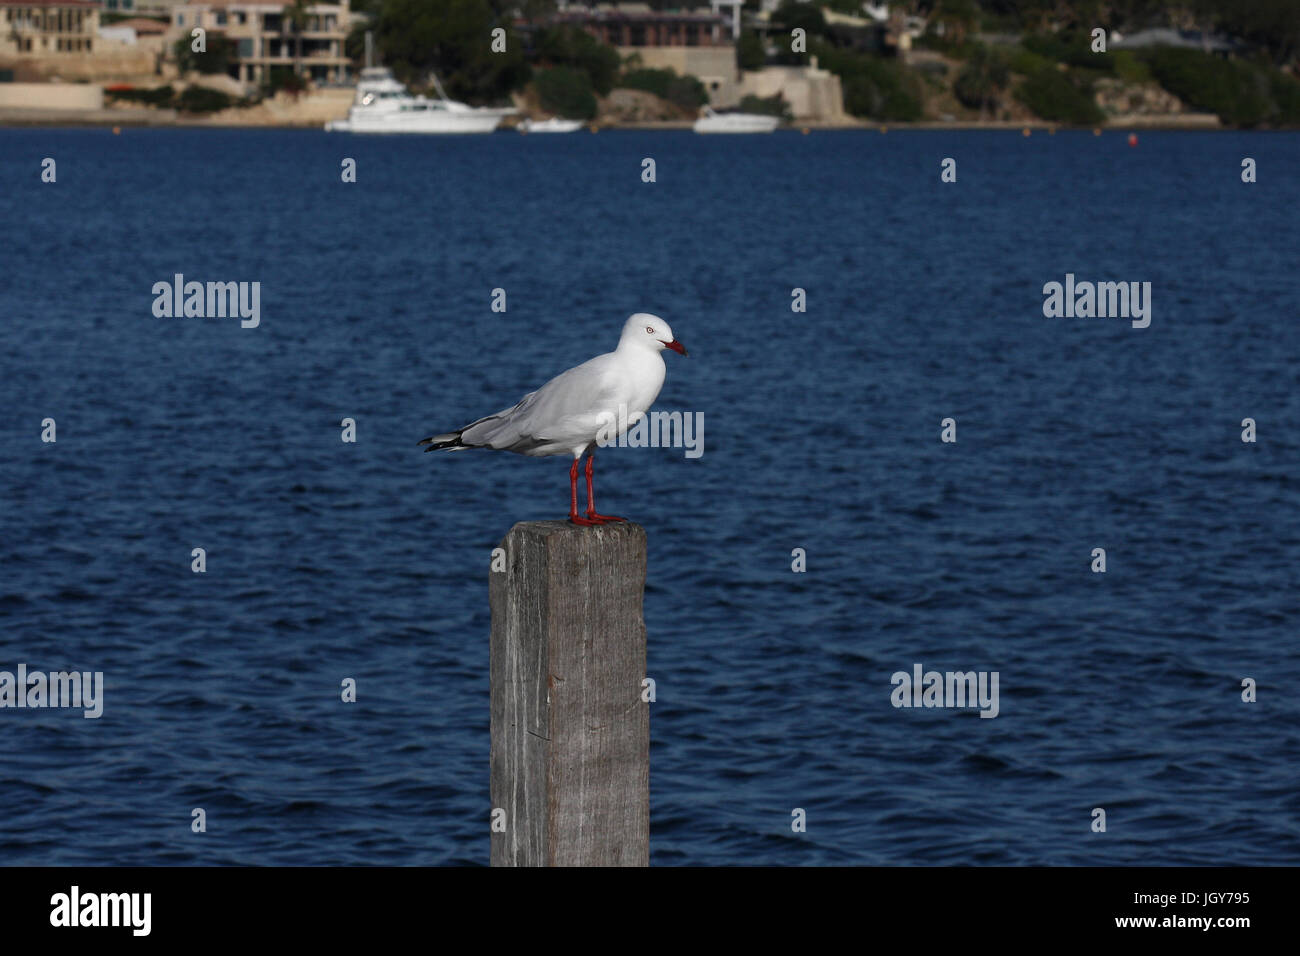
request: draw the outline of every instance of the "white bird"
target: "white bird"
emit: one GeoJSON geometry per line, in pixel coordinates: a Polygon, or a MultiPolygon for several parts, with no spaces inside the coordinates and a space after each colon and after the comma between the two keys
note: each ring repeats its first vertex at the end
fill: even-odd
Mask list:
{"type": "Polygon", "coordinates": [[[627,519],[596,513],[592,487],[594,449],[586,461],[587,509],[584,518],[577,511],[577,484],[581,457],[603,436],[615,437],[636,422],[655,401],[667,372],[661,353],[666,347],[686,357],[687,352],[664,320],[649,313],[636,313],[626,321],[617,348],[563,372],[510,408],[480,419],[457,430],[421,440],[427,451],[484,448],[509,451],[530,456],[573,455],[569,520],[577,525],[595,525],[627,519]]]}

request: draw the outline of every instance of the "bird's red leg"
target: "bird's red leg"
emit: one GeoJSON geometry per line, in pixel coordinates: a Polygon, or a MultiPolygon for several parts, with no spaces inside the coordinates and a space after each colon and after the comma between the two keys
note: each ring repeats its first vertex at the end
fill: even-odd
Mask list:
{"type": "Polygon", "coordinates": [[[588,505],[586,516],[594,523],[616,522],[628,520],[622,517],[602,515],[595,512],[593,490],[593,475],[594,453],[587,458],[586,469],[587,497],[588,505]]]}
{"type": "Polygon", "coordinates": [[[578,511],[577,484],[580,462],[580,458],[575,458],[570,469],[571,495],[571,504],[569,516],[569,521],[574,524],[586,526],[595,525],[601,522],[579,516],[578,511]]]}

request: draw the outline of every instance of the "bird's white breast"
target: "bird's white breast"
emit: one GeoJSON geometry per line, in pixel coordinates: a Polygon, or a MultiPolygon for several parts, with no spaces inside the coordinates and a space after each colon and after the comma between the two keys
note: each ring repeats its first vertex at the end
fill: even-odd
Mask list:
{"type": "Polygon", "coordinates": [[[645,352],[621,363],[623,379],[620,390],[623,397],[619,400],[626,404],[628,416],[637,415],[648,411],[660,392],[666,375],[666,367],[661,355],[656,352],[645,352]]]}

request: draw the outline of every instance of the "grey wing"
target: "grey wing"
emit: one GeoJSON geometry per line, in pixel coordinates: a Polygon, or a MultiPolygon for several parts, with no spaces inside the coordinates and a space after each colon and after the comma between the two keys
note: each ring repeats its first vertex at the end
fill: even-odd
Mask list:
{"type": "Polygon", "coordinates": [[[512,417],[528,406],[538,393],[539,390],[527,394],[512,408],[503,410],[475,421],[460,430],[459,435],[462,442],[468,446],[485,446],[495,448],[509,448],[513,437],[516,441],[520,436],[516,425],[512,425],[512,417]]]}
{"type": "Polygon", "coordinates": [[[607,382],[601,366],[593,360],[563,373],[527,395],[512,408],[476,421],[461,431],[461,440],[467,445],[526,453],[531,449],[553,442],[568,440],[589,430],[594,435],[596,426],[591,424],[615,389],[612,383],[607,382]]]}

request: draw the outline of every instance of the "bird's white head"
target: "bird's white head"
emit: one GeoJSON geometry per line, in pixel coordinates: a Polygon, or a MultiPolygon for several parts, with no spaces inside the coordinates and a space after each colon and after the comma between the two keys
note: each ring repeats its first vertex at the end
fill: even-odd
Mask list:
{"type": "Polygon", "coordinates": [[[626,322],[620,339],[619,348],[646,348],[656,352],[668,348],[684,356],[689,355],[684,346],[676,340],[670,327],[662,318],[648,313],[638,313],[631,316],[626,322]]]}

